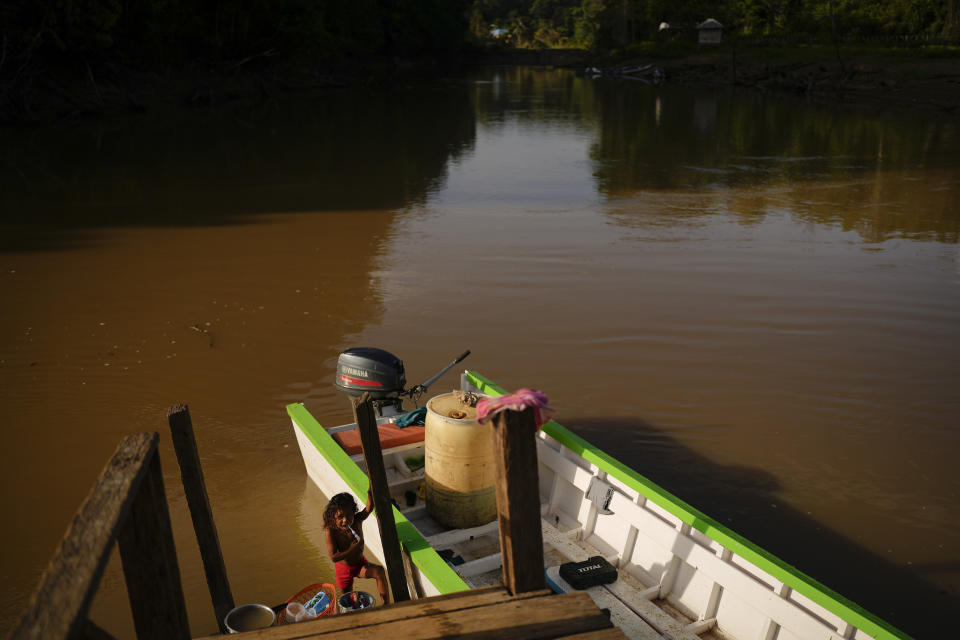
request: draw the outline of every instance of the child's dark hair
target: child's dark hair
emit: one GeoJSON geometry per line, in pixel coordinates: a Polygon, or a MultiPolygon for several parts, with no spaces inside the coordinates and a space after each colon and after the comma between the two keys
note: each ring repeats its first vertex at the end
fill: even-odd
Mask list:
{"type": "Polygon", "coordinates": [[[352,513],[356,513],[357,509],[357,504],[353,496],[349,493],[343,492],[333,496],[325,509],[323,517],[324,526],[328,528],[336,527],[334,519],[338,511],[352,513]]]}

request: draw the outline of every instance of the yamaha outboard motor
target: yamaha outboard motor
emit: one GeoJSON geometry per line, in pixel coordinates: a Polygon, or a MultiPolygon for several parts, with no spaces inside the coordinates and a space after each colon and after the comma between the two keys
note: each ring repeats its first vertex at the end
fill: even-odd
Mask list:
{"type": "Polygon", "coordinates": [[[382,349],[371,347],[354,347],[339,354],[334,385],[339,390],[353,397],[359,397],[368,392],[377,411],[382,417],[384,406],[394,406],[398,412],[402,412],[401,396],[409,396],[415,400],[426,391],[428,387],[451,368],[470,354],[469,349],[428,380],[408,390],[403,390],[406,382],[403,362],[392,354],[382,349]]]}
{"type": "Polygon", "coordinates": [[[372,399],[396,398],[404,391],[405,377],[403,362],[392,354],[382,349],[369,347],[349,348],[340,354],[338,359],[336,379],[334,383],[337,388],[351,396],[359,397],[365,392],[369,392],[372,399]]]}

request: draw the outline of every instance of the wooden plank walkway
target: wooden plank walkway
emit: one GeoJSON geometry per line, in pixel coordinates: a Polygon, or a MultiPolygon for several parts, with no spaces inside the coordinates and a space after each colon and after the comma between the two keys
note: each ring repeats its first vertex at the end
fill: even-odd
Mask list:
{"type": "MultiPolygon", "coordinates": [[[[582,640],[622,640],[627,637],[612,624],[607,614],[596,606],[585,592],[556,595],[550,590],[539,590],[511,596],[503,586],[494,586],[435,597],[408,601],[350,614],[345,614],[240,634],[261,640],[289,640],[311,638],[327,640],[358,640],[380,638],[402,638],[406,640],[428,640],[446,638],[458,638],[467,640],[521,638],[533,640],[559,638],[582,640]]],[[[223,636],[209,636],[210,640],[223,636]]]]}

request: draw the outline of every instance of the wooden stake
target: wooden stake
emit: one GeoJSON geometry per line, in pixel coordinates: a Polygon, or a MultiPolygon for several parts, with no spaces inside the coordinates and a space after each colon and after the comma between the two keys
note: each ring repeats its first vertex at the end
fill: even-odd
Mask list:
{"type": "MultiPolygon", "coordinates": [[[[149,460],[157,454],[157,433],[144,433],[129,436],[123,440],[99,477],[94,487],[78,511],[54,555],[18,624],[11,635],[11,639],[79,637],[86,626],[87,615],[114,544],[149,468],[149,460]]],[[[143,549],[144,555],[152,550],[143,549]]]]}
{"type": "Polygon", "coordinates": [[[214,610],[221,633],[226,633],[225,617],[235,606],[227,576],[218,536],[206,488],[189,411],[187,405],[179,404],[168,409],[168,418],[173,442],[181,472],[181,476],[202,559],[214,610]]]}
{"type": "Polygon", "coordinates": [[[379,528],[387,575],[394,602],[400,602],[410,599],[403,567],[402,552],[396,528],[379,437],[379,433],[373,407],[368,393],[364,393],[362,397],[354,401],[353,407],[372,490],[374,506],[379,528]]]}
{"type": "Polygon", "coordinates": [[[147,474],[134,498],[129,514],[119,531],[118,544],[138,640],[191,639],[172,530],[158,452],[148,462],[147,474]]]}
{"type": "Polygon", "coordinates": [[[520,412],[505,410],[492,419],[492,432],[496,470],[496,491],[504,584],[512,595],[545,588],[542,530],[541,532],[538,475],[538,461],[536,449],[536,429],[533,407],[520,412]]]}

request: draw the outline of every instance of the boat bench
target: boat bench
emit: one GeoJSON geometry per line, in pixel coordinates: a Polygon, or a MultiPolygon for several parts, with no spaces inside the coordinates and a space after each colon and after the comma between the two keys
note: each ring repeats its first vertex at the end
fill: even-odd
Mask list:
{"type": "MultiPolygon", "coordinates": [[[[424,440],[425,426],[409,426],[404,428],[398,427],[393,421],[378,425],[381,447],[383,451],[406,445],[417,445],[424,440]]],[[[329,433],[348,455],[352,456],[363,453],[359,430],[354,426],[353,428],[329,433]]]]}

